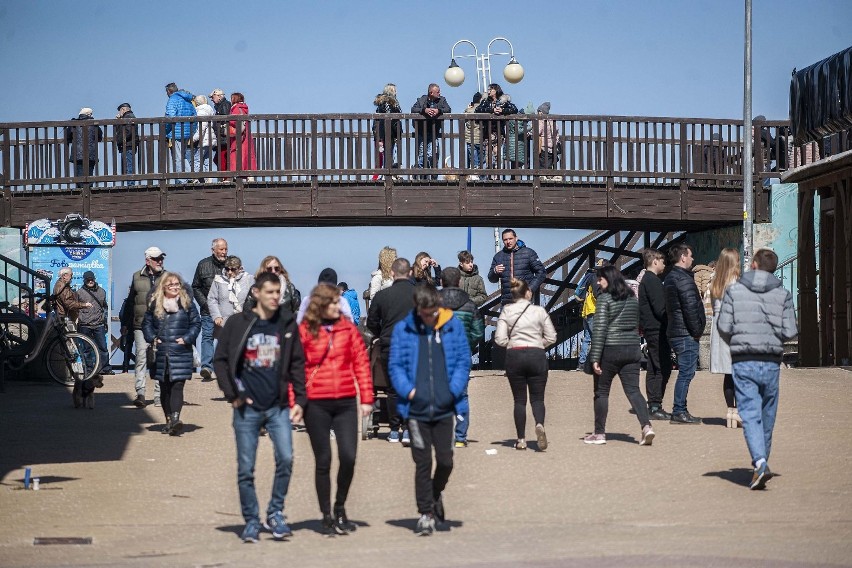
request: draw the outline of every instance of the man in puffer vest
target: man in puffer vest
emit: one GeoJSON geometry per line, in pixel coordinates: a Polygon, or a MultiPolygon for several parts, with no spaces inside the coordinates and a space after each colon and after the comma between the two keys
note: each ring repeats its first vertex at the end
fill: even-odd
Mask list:
{"type": "Polygon", "coordinates": [[[772,273],[777,269],[778,257],[772,250],[762,249],[755,253],[750,272],[745,273],[738,281],[727,288],[723,299],[717,327],[721,337],[730,344],[733,376],[738,410],[743,422],[743,430],[754,468],[750,489],[756,490],[763,489],[772,475],[768,465],[778,401],[780,368],[784,350],[783,343],[796,337],[798,333],[791,293],[782,287],[782,282],[772,273]]]}

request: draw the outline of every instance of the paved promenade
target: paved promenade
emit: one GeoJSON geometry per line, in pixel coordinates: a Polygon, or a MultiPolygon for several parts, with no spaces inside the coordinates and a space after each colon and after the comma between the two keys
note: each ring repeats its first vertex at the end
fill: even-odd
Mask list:
{"type": "MultiPolygon", "coordinates": [[[[131,404],[133,381],[130,375],[110,376],[97,394],[95,410],[73,410],[68,392],[53,383],[8,383],[0,402],[0,566],[255,566],[387,566],[602,567],[720,566],[777,567],[852,566],[852,443],[851,372],[838,369],[783,370],[781,398],[771,465],[777,476],[762,493],[746,489],[752,473],[742,431],[725,429],[721,377],[699,372],[690,391],[690,411],[706,420],[702,427],[655,423],[657,436],[652,447],[638,447],[640,429],[619,386],[613,387],[606,446],[586,446],[580,441],[593,425],[591,378],[580,373],[552,372],[547,391],[547,429],[551,446],[546,453],[514,451],[511,397],[505,378],[496,373],[479,372],[471,383],[471,445],[455,451],[455,469],[444,498],[450,528],[427,538],[415,538],[414,467],[409,451],[381,440],[362,441],[347,512],[360,526],[356,534],[328,539],[320,536],[309,441],[305,433],[294,434],[296,463],[285,512],[296,534],[287,542],[276,542],[265,532],[259,544],[242,544],[237,537],[242,527],[235,477],[235,451],[229,409],[215,383],[190,382],[183,417],[188,426],[179,439],[159,434],[160,408],[135,409],[131,404]],[[91,537],[91,545],[33,545],[37,537],[91,537]],[[41,491],[21,491],[25,466],[40,478],[41,491]]],[[[270,443],[263,439],[258,460],[258,489],[263,511],[268,498],[273,466],[270,443]]],[[[527,437],[534,439],[530,417],[527,437]]]]}

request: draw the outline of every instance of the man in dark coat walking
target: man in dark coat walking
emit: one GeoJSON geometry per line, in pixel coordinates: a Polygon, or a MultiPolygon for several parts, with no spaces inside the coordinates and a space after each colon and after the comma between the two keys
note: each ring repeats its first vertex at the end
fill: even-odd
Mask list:
{"type": "Polygon", "coordinates": [[[214,325],[208,306],[207,297],[215,277],[221,274],[228,256],[228,245],[226,240],[222,238],[217,238],[212,240],[211,249],[212,255],[203,259],[197,265],[192,284],[192,290],[195,301],[199,304],[202,327],[201,350],[200,348],[201,364],[200,373],[203,381],[208,381],[212,379],[214,347],[213,339],[214,325]]]}
{"type": "Polygon", "coordinates": [[[672,369],[671,360],[671,350],[667,337],[667,320],[664,288],[660,278],[665,266],[663,254],[657,250],[648,248],[643,253],[644,269],[638,291],[638,300],[640,312],[640,326],[643,330],[647,348],[646,390],[650,417],[654,420],[671,420],[671,415],[663,410],[662,402],[672,369]]]}
{"type": "MultiPolygon", "coordinates": [[[[405,318],[412,311],[414,286],[409,278],[411,270],[410,262],[404,258],[396,258],[391,265],[391,271],[394,281],[390,287],[378,292],[370,304],[367,321],[367,327],[375,336],[380,338],[381,358],[382,367],[387,377],[392,334],[394,326],[405,318]]],[[[402,425],[402,421],[397,410],[397,394],[389,384],[387,395],[388,412],[391,432],[388,437],[388,442],[395,443],[400,442],[400,436],[399,431],[402,425]]],[[[408,430],[403,430],[403,437],[404,446],[408,443],[408,430]]]]}
{"type": "Polygon", "coordinates": [[[667,335],[670,344],[677,356],[678,366],[678,375],[675,387],[671,424],[701,424],[701,419],[690,414],[687,409],[687,397],[690,383],[694,376],[697,368],[699,349],[699,339],[703,334],[706,323],[706,317],[703,303],[691,270],[694,261],[692,247],[687,244],[676,244],[669,250],[669,261],[673,266],[664,283],[667,320],[667,335]]]}
{"type": "Polygon", "coordinates": [[[519,241],[514,229],[508,228],[501,233],[504,248],[495,254],[488,275],[489,281],[493,283],[501,282],[501,305],[513,302],[510,289],[511,278],[516,278],[526,282],[533,294],[537,293],[546,276],[545,268],[535,251],[519,241]]]}

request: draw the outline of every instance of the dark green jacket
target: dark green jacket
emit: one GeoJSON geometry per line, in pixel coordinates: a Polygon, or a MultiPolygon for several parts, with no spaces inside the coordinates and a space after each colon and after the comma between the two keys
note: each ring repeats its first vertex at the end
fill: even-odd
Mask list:
{"type": "Polygon", "coordinates": [[[484,335],[484,319],[481,315],[468,294],[460,288],[452,287],[445,287],[440,291],[442,307],[453,310],[453,315],[463,323],[466,336],[471,350],[475,349],[484,335]]]}
{"type": "Polygon", "coordinates": [[[589,357],[594,362],[600,362],[602,353],[605,346],[615,346],[634,345],[638,348],[640,343],[638,331],[639,319],[639,310],[638,301],[632,293],[625,300],[617,301],[607,292],[603,292],[597,299],[596,310],[593,325],[591,348],[589,357]]]}

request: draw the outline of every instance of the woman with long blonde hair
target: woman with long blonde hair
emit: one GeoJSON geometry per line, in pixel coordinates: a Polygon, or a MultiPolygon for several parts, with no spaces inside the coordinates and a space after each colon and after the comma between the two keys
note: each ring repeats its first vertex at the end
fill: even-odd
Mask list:
{"type": "Polygon", "coordinates": [[[166,424],[161,431],[172,436],[179,435],[183,426],[180,417],[183,401],[184,382],[191,379],[194,368],[193,355],[193,347],[201,330],[201,319],[184,282],[177,273],[164,272],[159,279],[153,292],[142,326],[145,342],[156,345],[156,367],[152,374],[154,379],[160,383],[162,408],[166,418],[166,424]]]}
{"type": "Polygon", "coordinates": [[[345,504],[353,477],[357,448],[359,416],[368,416],[373,410],[373,386],[366,349],[358,329],[345,317],[341,317],[339,287],[321,282],[312,290],[309,303],[299,328],[299,332],[305,356],[306,391],[308,402],[305,409],[304,420],[315,458],[315,483],[322,520],[323,535],[347,534],[355,530],[357,525],[348,520],[345,504]],[[336,440],[339,465],[337,476],[337,487],[333,508],[331,500],[331,437],[332,431],[336,440]],[[360,393],[360,406],[356,398],[360,393]]]}
{"type": "Polygon", "coordinates": [[[412,265],[414,284],[427,284],[439,287],[442,285],[440,276],[442,268],[437,261],[432,258],[428,252],[420,252],[415,256],[415,261],[412,265]],[[434,271],[434,276],[429,273],[434,271]]]}
{"type": "Polygon", "coordinates": [[[389,287],[393,284],[393,277],[391,271],[391,266],[393,262],[397,257],[397,252],[395,248],[385,246],[379,251],[377,269],[371,273],[371,279],[369,291],[369,297],[371,301],[379,291],[389,287]]]}
{"type": "Polygon", "coordinates": [[[727,406],[726,426],[730,428],[740,427],[742,423],[736,407],[730,347],[720,336],[716,326],[716,322],[720,312],[722,300],[726,290],[729,286],[738,280],[741,274],[739,252],[732,248],[723,248],[716,263],[715,271],[709,289],[713,312],[713,318],[711,328],[711,373],[724,374],[723,385],[723,391],[727,406]]]}
{"type": "Polygon", "coordinates": [[[288,308],[295,314],[298,313],[299,307],[301,303],[301,294],[291,281],[288,272],[279,258],[273,255],[268,255],[262,260],[258,269],[255,274],[255,281],[263,272],[270,272],[277,275],[281,284],[281,294],[279,304],[288,308]]]}

